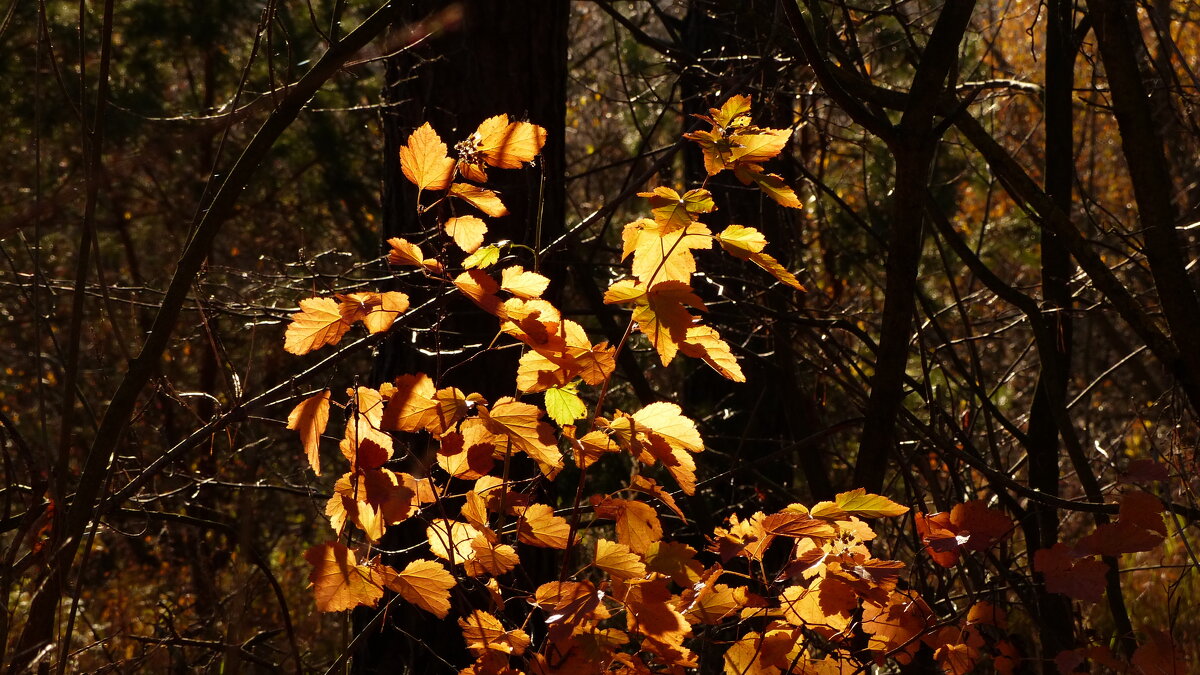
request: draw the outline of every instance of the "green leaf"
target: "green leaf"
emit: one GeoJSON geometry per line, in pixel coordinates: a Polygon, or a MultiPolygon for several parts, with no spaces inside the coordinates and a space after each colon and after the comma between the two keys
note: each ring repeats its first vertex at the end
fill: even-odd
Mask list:
{"type": "Polygon", "coordinates": [[[568,385],[564,387],[553,387],[545,390],[545,408],[548,415],[561,426],[572,424],[576,420],[584,417],[587,413],[587,408],[575,391],[575,385],[568,385]]]}
{"type": "Polygon", "coordinates": [[[908,507],[902,506],[882,496],[868,493],[862,487],[851,491],[838,494],[835,498],[836,505],[847,513],[865,518],[886,517],[899,516],[909,511],[908,507]]]}
{"type": "Polygon", "coordinates": [[[479,249],[472,254],[463,261],[464,268],[469,269],[477,268],[482,269],[490,266],[496,263],[500,259],[501,247],[493,244],[479,249]]]}

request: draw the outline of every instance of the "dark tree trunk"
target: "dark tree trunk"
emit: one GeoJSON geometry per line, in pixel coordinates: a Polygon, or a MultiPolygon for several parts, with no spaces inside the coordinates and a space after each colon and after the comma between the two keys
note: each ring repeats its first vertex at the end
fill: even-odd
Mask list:
{"type": "MultiPolygon", "coordinates": [[[[489,170],[488,187],[499,191],[510,215],[488,219],[488,243],[503,240],[538,248],[553,240],[564,228],[564,133],[567,47],[566,40],[570,4],[559,0],[472,0],[456,3],[425,1],[412,2],[397,10],[396,32],[430,17],[443,28],[418,46],[388,59],[382,126],[384,135],[383,238],[398,236],[419,242],[439,224],[428,214],[418,217],[415,206],[416,190],[400,173],[398,151],[415,128],[428,121],[450,147],[467,137],[484,119],[501,113],[545,127],[548,133],[542,156],[532,170],[489,170]]],[[[490,341],[497,329],[496,319],[455,298],[439,310],[439,337],[419,346],[439,355],[423,357],[406,339],[396,338],[384,344],[377,358],[374,376],[377,384],[407,372],[427,372],[442,386],[454,385],[468,392],[480,392],[490,400],[512,394],[518,350],[503,350],[457,365],[490,341]]],[[[375,612],[356,614],[356,629],[371,631],[354,660],[355,673],[424,673],[456,670],[471,663],[454,616],[481,588],[459,586],[453,599],[455,610],[443,621],[403,604],[382,623],[366,626],[375,612]]],[[[414,520],[390,529],[382,545],[385,550],[407,549],[425,539],[424,524],[414,520]]],[[[552,289],[561,285],[563,264],[557,259],[540,260],[540,271],[552,279],[552,289]]],[[[540,577],[536,556],[522,552],[522,581],[536,580],[540,577]]],[[[411,558],[429,556],[419,547],[408,557],[388,561],[401,567],[411,558]]],[[[421,473],[424,464],[418,456],[405,470],[421,473]]],[[[523,258],[517,262],[529,268],[533,261],[523,258]]]]}

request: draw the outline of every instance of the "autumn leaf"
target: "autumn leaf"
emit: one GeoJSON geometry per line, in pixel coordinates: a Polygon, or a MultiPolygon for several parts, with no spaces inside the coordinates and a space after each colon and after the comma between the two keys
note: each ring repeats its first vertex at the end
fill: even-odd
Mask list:
{"type": "Polygon", "coordinates": [[[490,410],[480,405],[479,412],[490,432],[508,438],[514,449],[528,455],[536,461],[544,474],[552,478],[564,465],[552,428],[540,419],[542,411],[535,406],[505,397],[501,399],[490,410]]]}
{"type": "Polygon", "coordinates": [[[507,631],[497,618],[489,613],[477,610],[458,621],[469,650],[477,656],[486,651],[497,651],[506,654],[522,654],[530,644],[529,635],[518,629],[507,631]]]}
{"type": "Polygon", "coordinates": [[[1065,544],[1058,542],[1051,548],[1037,550],[1034,556],[1034,569],[1042,574],[1045,580],[1046,591],[1063,594],[1077,600],[1092,603],[1098,602],[1105,590],[1105,577],[1108,567],[1105,563],[1089,558],[1076,559],[1065,544]]]}
{"type": "Polygon", "coordinates": [[[642,502],[613,498],[607,498],[596,502],[594,507],[597,517],[616,521],[616,530],[618,542],[627,546],[635,553],[645,554],[651,546],[662,539],[663,533],[662,526],[653,507],[642,502]]]}
{"type": "Polygon", "coordinates": [[[879,652],[889,653],[902,664],[910,663],[921,645],[921,641],[914,639],[935,625],[935,617],[932,611],[916,592],[907,590],[898,590],[891,593],[885,604],[863,603],[862,630],[870,636],[870,648],[879,652]]]}
{"type": "Polygon", "coordinates": [[[464,564],[464,571],[470,576],[478,576],[486,573],[495,576],[500,576],[516,568],[519,563],[519,558],[515,549],[511,545],[494,543],[482,536],[472,540],[471,545],[475,556],[464,564]]]}
{"type": "Polygon", "coordinates": [[[415,513],[419,505],[414,487],[409,485],[405,474],[397,474],[385,468],[374,468],[345,473],[335,484],[334,492],[326,506],[326,513],[335,532],[341,532],[345,522],[353,522],[372,541],[379,541],[384,535],[386,527],[404,521],[415,513]]]}
{"type": "Polygon", "coordinates": [[[738,164],[735,168],[735,176],[744,184],[754,183],[768,196],[777,203],[787,208],[801,208],[802,204],[793,189],[784,180],[781,176],[773,173],[767,173],[759,164],[738,164]]]}
{"type": "Polygon", "coordinates": [[[646,573],[646,568],[640,557],[626,545],[602,539],[596,541],[594,560],[594,565],[615,578],[625,579],[642,578],[646,573]]]}
{"type": "Polygon", "coordinates": [[[436,435],[442,435],[467,414],[467,400],[460,390],[453,388],[436,389],[432,380],[424,374],[398,376],[394,382],[395,390],[382,413],[380,426],[384,429],[413,432],[426,430],[436,435]]]}
{"type": "MultiPolygon", "coordinates": [[[[680,508],[671,494],[654,480],[645,476],[639,474],[632,477],[629,488],[655,497],[661,501],[677,515],[682,521],[686,523],[688,519],[680,508]]],[[[599,432],[589,432],[588,437],[593,433],[601,433],[599,432]]]]}
{"type": "Polygon", "coordinates": [[[731,225],[714,237],[729,254],[740,259],[749,261],[759,266],[780,281],[801,291],[805,290],[793,274],[781,265],[776,259],[762,251],[766,244],[766,239],[756,229],[735,225],[731,225]]]}
{"type": "Polygon", "coordinates": [[[418,246],[402,238],[393,237],[387,240],[390,250],[387,259],[389,264],[401,266],[411,266],[420,267],[430,272],[439,273],[443,270],[441,263],[434,259],[426,258],[418,246]]]}
{"type": "Polygon", "coordinates": [[[1166,528],[1162,515],[1163,506],[1160,500],[1149,493],[1138,491],[1130,491],[1121,496],[1118,522],[1099,525],[1095,531],[1078,542],[1078,550],[1082,553],[1116,556],[1127,553],[1151,551],[1161,544],[1166,535],[1166,528]]]}
{"type": "Polygon", "coordinates": [[[457,246],[469,255],[475,253],[480,247],[488,230],[486,223],[476,216],[466,215],[467,216],[452,217],[447,220],[443,226],[447,235],[451,237],[457,246]]]}
{"type": "Polygon", "coordinates": [[[580,439],[571,439],[575,455],[575,463],[582,469],[586,469],[596,462],[602,456],[607,453],[619,452],[621,448],[610,439],[608,435],[598,430],[594,430],[589,432],[580,439]]]}
{"type": "Polygon", "coordinates": [[[337,301],[331,298],[312,297],[300,301],[300,310],[292,315],[291,322],[286,329],[284,349],[291,354],[302,355],[324,346],[337,344],[349,329],[351,324],[344,320],[337,301]]]}
{"type": "Polygon", "coordinates": [[[663,438],[674,447],[694,453],[703,451],[704,445],[694,421],[682,414],[682,409],[677,404],[661,401],[647,405],[632,415],[633,429],[640,430],[649,430],[663,438]]]}
{"type": "Polygon", "coordinates": [[[695,325],[687,327],[684,339],[678,343],[679,350],[689,357],[698,358],[703,360],[724,377],[735,382],[746,382],[745,377],[736,358],[733,354],[729,346],[715,329],[705,325],[695,325]]]}
{"type": "Polygon", "coordinates": [[[409,136],[407,144],[399,150],[402,171],[406,178],[417,186],[419,190],[445,190],[452,180],[455,161],[447,156],[447,147],[427,121],[409,136]]]}
{"type": "Polygon", "coordinates": [[[547,133],[543,127],[527,122],[509,122],[506,113],[485,120],[468,140],[474,153],[478,153],[486,164],[499,168],[510,169],[520,168],[522,164],[533,161],[544,145],[547,133]]]}
{"type": "Polygon", "coordinates": [[[438,464],[448,473],[456,478],[467,480],[474,480],[488,474],[494,466],[495,436],[486,430],[482,421],[477,418],[470,418],[463,421],[458,432],[449,432],[440,439],[437,460],[438,464]]]}
{"type": "Polygon", "coordinates": [[[409,308],[409,297],[401,292],[391,292],[379,293],[367,292],[336,296],[340,302],[339,309],[345,322],[349,324],[361,320],[370,333],[375,334],[388,330],[397,317],[409,308]]]}
{"type": "Polygon", "coordinates": [[[298,431],[309,463],[316,475],[320,475],[319,440],[328,423],[331,392],[327,389],[302,401],[289,413],[287,428],[298,431]]]}
{"type": "Polygon", "coordinates": [[[626,255],[633,252],[632,274],[647,285],[668,281],[688,282],[697,268],[691,251],[695,249],[707,249],[712,247],[711,231],[705,225],[695,222],[675,230],[667,230],[654,221],[647,219],[641,219],[627,225],[623,232],[626,255]]]}
{"type": "Polygon", "coordinates": [[[345,611],[360,606],[374,606],[382,596],[383,590],[375,580],[370,567],[359,565],[353,551],[338,542],[330,542],[309,548],[303,555],[313,567],[308,578],[313,585],[317,608],[323,612],[345,611]]]}
{"type": "Polygon", "coordinates": [[[839,580],[827,577],[814,579],[807,588],[800,586],[789,586],[780,597],[784,617],[789,623],[801,627],[807,627],[828,636],[845,630],[849,625],[852,613],[858,606],[858,600],[851,588],[839,580]]]}
{"type": "Polygon", "coordinates": [[[644,559],[647,569],[669,577],[678,585],[682,587],[691,587],[700,581],[704,566],[694,558],[697,553],[695,549],[681,542],[671,542],[659,541],[652,544],[644,554],[644,559]]]}
{"type": "Polygon", "coordinates": [[[441,619],[445,618],[450,610],[449,591],[456,583],[452,575],[437,561],[417,559],[410,562],[403,571],[397,572],[391,568],[383,567],[383,582],[386,587],[397,593],[406,601],[417,606],[441,619]]]}
{"type": "Polygon", "coordinates": [[[565,519],[554,514],[553,510],[549,505],[537,503],[530,506],[523,510],[517,527],[518,539],[523,543],[545,548],[566,549],[570,527],[565,519]]]}
{"type": "Polygon", "coordinates": [[[639,195],[648,199],[656,222],[664,232],[669,232],[685,227],[695,221],[697,215],[710,212],[716,209],[710,191],[703,189],[690,190],[681,196],[674,190],[668,187],[659,186],[648,192],[639,193],[639,195]]]}
{"type": "Polygon", "coordinates": [[[502,270],[500,288],[518,297],[528,299],[540,297],[549,285],[549,279],[544,276],[532,271],[526,271],[520,266],[513,266],[502,270]]]}
{"type": "Polygon", "coordinates": [[[495,191],[464,183],[455,183],[451,185],[449,195],[466,202],[491,217],[500,217],[507,215],[508,211],[495,191]]]}
{"type": "Polygon", "coordinates": [[[471,545],[472,540],[480,535],[480,531],[468,523],[439,518],[432,520],[430,525],[426,529],[426,537],[432,553],[438,557],[456,564],[460,564],[473,558],[475,553],[471,545]]]}

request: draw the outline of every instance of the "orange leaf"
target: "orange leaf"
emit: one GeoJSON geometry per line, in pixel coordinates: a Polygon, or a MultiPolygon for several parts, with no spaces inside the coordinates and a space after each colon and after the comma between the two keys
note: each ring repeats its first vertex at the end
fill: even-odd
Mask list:
{"type": "Polygon", "coordinates": [[[526,508],[521,514],[521,518],[518,524],[518,539],[523,543],[545,548],[566,549],[570,527],[565,519],[554,514],[552,507],[546,504],[536,503],[526,508]]]}
{"type": "Polygon", "coordinates": [[[478,576],[484,573],[494,576],[499,576],[513,570],[519,563],[519,558],[517,552],[512,546],[490,542],[484,536],[475,538],[471,543],[475,556],[464,564],[464,571],[470,576],[478,576]]]}
{"type": "Polygon", "coordinates": [[[388,264],[420,267],[439,274],[443,269],[442,265],[435,259],[425,258],[422,252],[418,246],[402,238],[392,238],[386,240],[391,248],[388,257],[388,264]]]}
{"type": "Polygon", "coordinates": [[[885,604],[863,603],[862,630],[870,636],[869,647],[873,650],[889,654],[897,659],[902,665],[910,663],[922,644],[916,638],[935,625],[935,618],[931,610],[915,591],[893,591],[885,604]]]}
{"type": "Polygon", "coordinates": [[[511,169],[519,168],[524,163],[531,162],[541,150],[545,142],[547,134],[545,129],[537,125],[526,122],[509,122],[507,115],[501,114],[483,121],[468,141],[472,146],[472,150],[480,155],[487,164],[498,168],[511,169]]]}
{"type": "Polygon", "coordinates": [[[506,397],[499,400],[493,408],[489,410],[483,406],[479,406],[479,413],[490,432],[508,438],[514,449],[528,455],[536,461],[544,474],[551,479],[563,466],[562,456],[557,446],[552,427],[547,423],[540,421],[543,412],[535,406],[506,397]]]}
{"type": "Polygon", "coordinates": [[[633,553],[628,546],[600,538],[596,543],[594,565],[615,578],[625,579],[642,578],[646,573],[645,565],[637,554],[633,553]]]}
{"type": "Polygon", "coordinates": [[[1105,577],[1108,567],[1105,563],[1090,558],[1074,559],[1066,545],[1060,542],[1049,549],[1038,549],[1034,556],[1034,569],[1042,574],[1045,579],[1046,588],[1049,592],[1064,594],[1074,599],[1092,603],[1098,602],[1105,589],[1105,577]]]}
{"type": "Polygon", "coordinates": [[[383,411],[380,426],[386,429],[412,432],[427,430],[436,435],[442,435],[466,415],[467,409],[466,399],[462,392],[455,388],[436,389],[431,379],[425,374],[399,376],[394,382],[395,390],[383,411]]]}
{"type": "Polygon", "coordinates": [[[427,189],[436,191],[445,190],[452,180],[455,161],[447,156],[447,147],[427,121],[411,134],[406,145],[401,147],[399,151],[403,175],[421,190],[427,189]]]}
{"type": "Polygon", "coordinates": [[[331,392],[327,389],[319,393],[303,400],[289,413],[287,428],[298,431],[308,460],[316,475],[320,475],[319,440],[328,423],[331,392]]]}
{"type": "Polygon", "coordinates": [[[785,619],[794,625],[813,629],[827,636],[845,630],[849,625],[851,615],[858,605],[857,597],[849,586],[834,578],[816,578],[808,587],[794,586],[787,588],[781,596],[781,601],[785,619]]]}
{"type": "Polygon", "coordinates": [[[476,216],[467,215],[449,218],[444,224],[445,231],[464,252],[473,253],[482,245],[485,235],[488,230],[486,223],[476,216]]]}
{"type": "Polygon", "coordinates": [[[594,505],[597,517],[615,520],[618,541],[637,553],[642,554],[646,553],[652,545],[662,539],[663,532],[661,524],[653,507],[644,503],[630,500],[607,498],[594,505]]]}
{"type": "Polygon", "coordinates": [[[768,196],[782,206],[789,208],[801,208],[801,202],[791,186],[787,185],[782,177],[773,173],[768,173],[758,164],[739,164],[735,168],[735,176],[744,184],[755,183],[768,196]]]}
{"type": "Polygon", "coordinates": [[[507,631],[496,617],[486,612],[476,610],[470,615],[458,621],[468,648],[472,653],[479,655],[487,651],[495,651],[507,654],[523,654],[531,641],[526,633],[518,629],[507,631]]]}
{"type": "Polygon", "coordinates": [[[478,269],[471,269],[460,274],[454,280],[455,286],[465,295],[481,308],[490,313],[498,315],[502,312],[502,303],[495,294],[500,290],[499,284],[488,273],[478,269]]]}
{"type": "Polygon", "coordinates": [[[691,587],[698,583],[704,570],[703,565],[698,561],[694,559],[697,551],[691,547],[680,542],[667,542],[659,541],[652,544],[644,555],[645,564],[648,570],[668,576],[678,585],[682,587],[691,587]]]}
{"type": "Polygon", "coordinates": [[[763,528],[768,534],[792,538],[808,538],[818,540],[828,540],[837,537],[838,532],[830,523],[796,511],[784,510],[766,517],[763,521],[763,528]]]}
{"type": "Polygon", "coordinates": [[[286,329],[284,350],[292,354],[303,355],[323,346],[337,344],[351,326],[343,318],[337,302],[331,298],[312,297],[300,301],[300,310],[292,315],[291,322],[286,329]]]}
{"type": "Polygon", "coordinates": [[[397,593],[406,601],[417,606],[441,619],[446,617],[450,608],[449,591],[456,583],[452,575],[439,563],[434,560],[412,560],[401,573],[384,566],[384,585],[397,593]]]}
{"type": "Polygon", "coordinates": [[[402,522],[414,514],[419,506],[416,500],[416,493],[406,482],[406,474],[397,474],[387,469],[378,468],[346,473],[335,483],[334,493],[326,505],[326,515],[330,517],[333,529],[340,533],[347,519],[358,526],[371,541],[380,541],[387,526],[402,522]]]}
{"type": "MultiPolygon", "coordinates": [[[[660,500],[686,523],[687,519],[671,494],[654,480],[638,473],[638,475],[633,476],[629,488],[638,491],[654,496],[660,500]]],[[[599,432],[589,432],[585,439],[593,433],[599,432]]]]}
{"type": "Polygon", "coordinates": [[[507,215],[508,211],[495,191],[464,183],[454,183],[450,188],[450,195],[467,202],[487,215],[493,217],[499,217],[507,215]]]}
{"type": "Polygon", "coordinates": [[[483,422],[476,417],[464,421],[460,428],[460,432],[451,432],[441,438],[437,458],[439,465],[451,475],[458,479],[472,480],[477,479],[490,472],[495,463],[493,455],[495,449],[494,436],[484,428],[483,422]]]}
{"type": "Polygon", "coordinates": [[[660,186],[649,192],[638,193],[638,195],[649,199],[655,221],[663,230],[668,232],[682,228],[695,221],[696,214],[712,212],[715,208],[711,193],[704,189],[689,190],[682,196],[669,187],[660,186]]]}
{"type": "Polygon", "coordinates": [[[313,566],[308,578],[313,585],[318,611],[329,612],[348,610],[358,606],[374,606],[382,596],[383,590],[375,580],[371,568],[358,564],[354,552],[338,542],[330,542],[309,548],[304,554],[305,559],[313,566]]]}

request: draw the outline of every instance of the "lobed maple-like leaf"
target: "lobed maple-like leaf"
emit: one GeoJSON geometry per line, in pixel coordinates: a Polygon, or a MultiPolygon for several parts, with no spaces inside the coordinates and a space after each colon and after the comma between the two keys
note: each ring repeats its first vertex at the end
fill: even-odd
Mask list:
{"type": "Polygon", "coordinates": [[[510,122],[506,113],[485,119],[468,139],[457,146],[462,156],[460,168],[468,178],[482,182],[487,180],[484,164],[499,168],[512,169],[520,168],[524,164],[533,161],[545,143],[547,132],[543,127],[527,122],[510,122]]]}
{"type": "Polygon", "coordinates": [[[635,553],[644,554],[656,543],[662,539],[663,533],[662,526],[657,514],[653,507],[642,502],[615,498],[604,498],[593,504],[597,518],[616,520],[616,530],[618,542],[627,546],[635,553]]]}
{"type": "Polygon", "coordinates": [[[383,429],[413,432],[425,430],[439,436],[449,430],[466,415],[467,407],[466,397],[456,388],[437,389],[432,380],[424,374],[398,376],[394,381],[394,392],[381,414],[380,425],[383,429]]]}
{"type": "Polygon", "coordinates": [[[309,548],[303,555],[313,567],[308,578],[313,585],[317,609],[323,612],[345,611],[360,606],[374,606],[382,596],[383,591],[370,567],[359,564],[353,551],[338,542],[330,542],[309,548]]]}
{"type": "Polygon", "coordinates": [[[486,223],[478,217],[470,215],[449,218],[443,225],[445,231],[460,249],[469,254],[475,253],[480,247],[488,230],[486,223]]]}
{"type": "Polygon", "coordinates": [[[402,238],[393,237],[387,240],[390,250],[387,259],[389,264],[401,266],[415,266],[437,274],[443,271],[443,266],[436,259],[426,258],[418,246],[402,238]]]}
{"type": "Polygon", "coordinates": [[[801,291],[805,290],[795,276],[785,268],[773,257],[761,251],[766,246],[766,239],[756,229],[737,225],[731,225],[714,237],[729,254],[740,259],[749,261],[759,266],[780,281],[801,291]]]}
{"type": "Polygon", "coordinates": [[[524,270],[523,266],[513,266],[502,270],[500,288],[522,298],[529,299],[540,297],[549,285],[549,279],[539,273],[524,270]]]}
{"type": "Polygon", "coordinates": [[[409,136],[407,144],[401,147],[399,151],[402,171],[406,178],[417,186],[419,190],[445,190],[452,181],[455,161],[447,156],[448,149],[427,121],[409,136]]]}
{"type": "Polygon", "coordinates": [[[307,459],[315,474],[320,476],[319,440],[328,423],[331,391],[327,389],[305,399],[295,406],[288,416],[287,428],[298,431],[303,445],[307,459]]]}
{"type": "Polygon", "coordinates": [[[488,189],[465,183],[455,183],[450,186],[450,195],[471,205],[491,217],[501,217],[507,215],[508,211],[496,192],[488,189]]]}
{"type": "Polygon", "coordinates": [[[449,590],[455,586],[456,582],[452,575],[437,561],[417,559],[410,562],[403,571],[398,572],[385,566],[381,566],[383,585],[399,594],[404,600],[442,619],[446,617],[450,609],[449,590]]]}
{"type": "Polygon", "coordinates": [[[335,532],[340,533],[346,521],[352,522],[362,530],[369,540],[375,542],[382,538],[387,527],[404,521],[416,512],[419,507],[415,486],[408,484],[408,474],[397,474],[385,468],[372,468],[346,473],[335,483],[334,492],[327,504],[325,511],[335,532]]]}
{"type": "Polygon", "coordinates": [[[519,562],[518,554],[512,546],[489,541],[485,536],[480,536],[470,542],[475,556],[464,563],[464,570],[468,575],[477,576],[484,574],[499,576],[515,569],[519,562]]]}
{"type": "Polygon", "coordinates": [[[932,611],[916,592],[909,590],[897,590],[892,592],[884,604],[863,603],[862,630],[870,636],[869,645],[872,650],[892,655],[902,665],[910,663],[922,644],[916,638],[935,625],[935,617],[932,611]]]}
{"type": "Polygon", "coordinates": [[[485,428],[481,419],[470,418],[463,421],[458,432],[450,432],[440,438],[436,461],[445,471],[456,478],[467,480],[474,480],[488,474],[495,464],[495,436],[485,428]]]}
{"type": "Polygon", "coordinates": [[[602,539],[596,541],[593,565],[615,578],[626,579],[643,578],[646,573],[646,568],[640,557],[627,546],[623,544],[602,539]]]}
{"type": "Polygon", "coordinates": [[[789,623],[801,627],[806,627],[827,636],[844,631],[849,625],[852,614],[858,606],[858,598],[849,586],[834,578],[826,577],[813,580],[808,587],[798,586],[788,587],[780,597],[784,617],[789,623]]]}
{"type": "Polygon", "coordinates": [[[650,219],[640,219],[625,226],[623,231],[624,253],[623,258],[633,253],[632,274],[647,285],[668,281],[688,282],[697,268],[691,251],[697,249],[709,249],[712,245],[712,232],[703,224],[694,222],[677,229],[669,229],[650,219]]]}
{"type": "Polygon", "coordinates": [[[324,346],[337,344],[352,325],[344,320],[338,302],[332,298],[312,297],[300,301],[300,310],[293,314],[286,330],[284,348],[287,352],[298,355],[303,355],[324,346]]]}
{"type": "Polygon", "coordinates": [[[489,431],[510,440],[513,449],[525,453],[536,461],[544,474],[551,478],[564,466],[552,428],[540,419],[543,412],[535,406],[506,397],[501,399],[490,410],[480,405],[479,412],[489,431]]]}
{"type": "Polygon", "coordinates": [[[520,515],[517,528],[518,540],[524,543],[545,548],[566,549],[570,526],[565,519],[554,514],[553,508],[545,504],[537,503],[525,508],[520,515]]]}
{"type": "Polygon", "coordinates": [[[486,651],[495,651],[507,654],[522,654],[530,644],[529,636],[521,629],[506,630],[496,617],[484,611],[477,610],[458,621],[468,648],[473,653],[478,655],[486,651]]]}
{"type": "Polygon", "coordinates": [[[681,195],[671,188],[660,185],[649,192],[638,193],[649,200],[655,222],[663,232],[675,231],[695,222],[697,215],[710,212],[716,209],[711,193],[704,189],[692,189],[681,195]]]}

